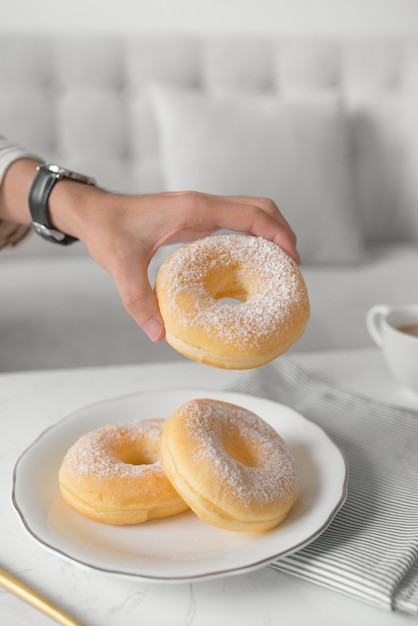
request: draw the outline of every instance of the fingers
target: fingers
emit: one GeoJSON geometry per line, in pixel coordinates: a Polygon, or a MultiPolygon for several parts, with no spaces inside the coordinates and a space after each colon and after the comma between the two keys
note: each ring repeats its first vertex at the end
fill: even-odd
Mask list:
{"type": "Polygon", "coordinates": [[[148,248],[152,256],[159,247],[171,243],[183,243],[208,235],[220,229],[225,229],[263,237],[279,245],[299,264],[300,260],[296,247],[296,235],[273,201],[268,198],[259,198],[244,196],[220,196],[192,191],[182,192],[168,192],[137,198],[133,197],[133,201],[146,206],[147,228],[142,224],[139,234],[141,238],[148,234],[149,238],[148,248]]]}
{"type": "Polygon", "coordinates": [[[245,233],[263,237],[272,241],[282,248],[300,265],[300,258],[296,248],[297,239],[294,232],[273,201],[267,198],[253,198],[242,196],[218,197],[218,205],[219,214],[217,219],[220,228],[225,228],[235,230],[240,230],[245,233]],[[219,204],[220,199],[224,205],[219,204]]]}

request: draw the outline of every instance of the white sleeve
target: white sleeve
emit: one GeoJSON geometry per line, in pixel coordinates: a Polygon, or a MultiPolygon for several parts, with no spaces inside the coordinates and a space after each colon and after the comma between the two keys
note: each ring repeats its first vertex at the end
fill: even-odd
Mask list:
{"type": "MultiPolygon", "coordinates": [[[[41,161],[40,157],[13,143],[4,137],[0,135],[0,185],[9,166],[18,159],[23,158],[33,158],[41,161]]],[[[26,225],[18,224],[0,219],[0,249],[7,247],[16,245],[28,235],[30,231],[30,227],[26,225]]]]}
{"type": "Polygon", "coordinates": [[[33,158],[41,161],[40,157],[13,143],[6,138],[0,134],[0,184],[1,184],[6,171],[11,164],[16,160],[22,158],[33,158]]]}

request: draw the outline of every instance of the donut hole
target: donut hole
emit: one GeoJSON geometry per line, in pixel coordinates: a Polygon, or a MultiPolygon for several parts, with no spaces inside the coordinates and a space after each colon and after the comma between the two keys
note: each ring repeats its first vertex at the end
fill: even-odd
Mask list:
{"type": "Polygon", "coordinates": [[[155,463],[160,459],[158,446],[144,446],[142,442],[139,444],[135,444],[127,446],[119,452],[119,457],[122,462],[129,465],[150,465],[155,463]]]}
{"type": "Polygon", "coordinates": [[[248,467],[258,467],[260,464],[259,452],[257,447],[254,442],[250,441],[242,436],[227,437],[222,443],[226,453],[236,461],[248,467]]]}
{"type": "Polygon", "coordinates": [[[248,293],[244,286],[235,280],[231,281],[226,284],[218,284],[216,290],[212,289],[212,295],[216,300],[222,304],[227,304],[238,305],[246,301],[248,297],[248,293]]]}
{"type": "Polygon", "coordinates": [[[230,305],[234,306],[238,305],[242,303],[242,300],[241,300],[237,298],[225,297],[220,297],[222,298],[217,298],[218,302],[222,305],[230,305]]]}

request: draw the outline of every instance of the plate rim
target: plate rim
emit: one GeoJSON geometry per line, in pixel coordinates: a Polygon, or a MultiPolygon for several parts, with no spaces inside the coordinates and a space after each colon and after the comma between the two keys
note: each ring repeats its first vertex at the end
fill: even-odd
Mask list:
{"type": "Polygon", "coordinates": [[[113,396],[89,403],[74,410],[62,417],[57,421],[43,429],[37,436],[20,454],[13,467],[11,501],[25,529],[32,538],[50,552],[82,567],[118,576],[147,582],[170,583],[181,583],[212,579],[227,576],[247,573],[268,565],[275,561],[280,560],[301,549],[309,544],[323,533],[330,524],[347,499],[348,491],[349,468],[345,454],[323,428],[300,413],[292,407],[265,397],[239,391],[208,389],[200,387],[176,387],[178,388],[149,389],[113,396]],[[215,570],[205,573],[177,575],[163,575],[143,574],[90,563],[76,556],[69,554],[59,547],[49,542],[32,529],[16,497],[17,478],[19,467],[24,459],[40,441],[52,431],[69,422],[84,412],[109,403],[116,403],[133,398],[153,394],[176,393],[187,393],[192,392],[201,395],[206,394],[208,398],[212,394],[217,398],[223,396],[226,402],[227,397],[240,397],[252,398],[282,407],[296,414],[301,420],[306,422],[328,440],[329,444],[339,453],[345,470],[343,480],[340,486],[340,494],[321,526],[301,541],[278,553],[252,562],[247,565],[241,565],[215,570]]]}

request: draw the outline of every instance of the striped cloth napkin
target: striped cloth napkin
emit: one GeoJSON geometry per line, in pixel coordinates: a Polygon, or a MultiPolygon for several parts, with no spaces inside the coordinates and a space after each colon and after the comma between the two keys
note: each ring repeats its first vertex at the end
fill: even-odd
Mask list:
{"type": "Polygon", "coordinates": [[[338,389],[313,378],[287,359],[283,357],[268,365],[245,373],[234,386],[234,390],[270,399],[290,406],[322,428],[345,455],[349,468],[348,500],[322,535],[306,547],[271,564],[273,568],[299,576],[305,579],[363,600],[382,608],[418,615],[418,413],[397,407],[385,405],[343,389],[338,389]]]}

